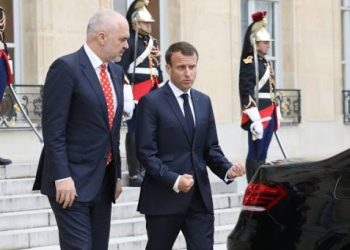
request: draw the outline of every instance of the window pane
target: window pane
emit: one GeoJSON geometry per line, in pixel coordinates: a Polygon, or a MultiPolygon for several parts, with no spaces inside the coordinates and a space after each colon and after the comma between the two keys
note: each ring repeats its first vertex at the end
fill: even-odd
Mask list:
{"type": "Polygon", "coordinates": [[[13,43],[14,41],[14,33],[13,26],[14,28],[13,21],[13,9],[12,0],[0,0],[0,6],[4,8],[6,17],[6,22],[5,33],[4,38],[5,36],[5,42],[8,43],[13,43]]]}

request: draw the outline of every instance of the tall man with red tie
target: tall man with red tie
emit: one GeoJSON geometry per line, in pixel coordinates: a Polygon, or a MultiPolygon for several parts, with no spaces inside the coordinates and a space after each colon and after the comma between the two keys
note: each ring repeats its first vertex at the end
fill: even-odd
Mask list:
{"type": "Polygon", "coordinates": [[[43,117],[42,121],[44,144],[33,189],[38,190],[47,195],[57,221],[61,249],[108,249],[108,244],[111,215],[111,202],[118,198],[122,190],[120,179],[121,175],[121,164],[119,148],[121,118],[123,110],[123,90],[122,86],[123,74],[122,68],[114,63],[120,60],[124,50],[128,48],[129,29],[127,20],[117,12],[110,10],[100,10],[88,22],[86,43],[76,52],[57,59],[51,66],[48,72],[44,88],[43,99],[43,117]]]}

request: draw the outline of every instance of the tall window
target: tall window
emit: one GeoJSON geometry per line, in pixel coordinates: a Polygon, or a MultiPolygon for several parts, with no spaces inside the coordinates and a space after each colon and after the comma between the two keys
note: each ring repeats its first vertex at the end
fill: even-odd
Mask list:
{"type": "Polygon", "coordinates": [[[13,69],[14,83],[21,84],[22,77],[21,72],[21,60],[20,45],[19,47],[20,41],[20,34],[19,36],[20,28],[20,0],[0,0],[0,6],[4,8],[6,17],[6,26],[5,30],[4,39],[8,47],[8,52],[13,64],[12,71],[13,69]]]}
{"type": "Polygon", "coordinates": [[[350,0],[342,0],[342,29],[343,37],[342,54],[343,76],[344,86],[344,90],[350,90],[350,0]]]}
{"type": "Polygon", "coordinates": [[[282,69],[280,49],[280,35],[279,31],[280,29],[279,25],[280,21],[279,14],[279,0],[241,0],[241,40],[243,44],[244,37],[246,30],[251,22],[251,14],[257,11],[267,11],[267,17],[268,25],[267,29],[270,34],[274,40],[271,45],[268,57],[271,61],[274,68],[276,72],[276,79],[277,87],[281,89],[282,69]]]}

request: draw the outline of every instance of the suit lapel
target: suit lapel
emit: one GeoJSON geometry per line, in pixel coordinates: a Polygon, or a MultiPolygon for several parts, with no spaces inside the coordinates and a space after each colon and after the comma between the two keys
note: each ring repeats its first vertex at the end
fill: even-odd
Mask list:
{"type": "MultiPolygon", "coordinates": [[[[108,67],[109,71],[116,94],[117,103],[117,107],[114,119],[114,123],[113,129],[116,128],[116,118],[122,116],[118,113],[122,112],[122,108],[121,108],[123,105],[122,100],[123,102],[123,98],[122,94],[123,92],[121,88],[121,84],[119,83],[123,82],[119,78],[115,71],[112,70],[111,63],[108,63],[108,67]]],[[[119,121],[118,122],[119,124],[119,121]]]]}
{"type": "Polygon", "coordinates": [[[199,127],[200,124],[199,124],[201,112],[199,102],[199,97],[198,93],[194,90],[192,88],[191,93],[192,102],[195,116],[195,124],[196,124],[194,132],[193,142],[194,144],[198,135],[199,127]]]}
{"type": "Polygon", "coordinates": [[[165,88],[165,97],[171,109],[175,114],[181,125],[184,132],[189,143],[192,144],[192,140],[191,140],[187,130],[187,127],[185,119],[178,102],[170,87],[167,82],[166,86],[162,86],[165,88]]]}
{"type": "Polygon", "coordinates": [[[108,127],[108,118],[107,105],[106,103],[104,94],[101,87],[100,82],[90,61],[83,48],[81,48],[80,51],[80,56],[79,56],[81,67],[82,65],[82,72],[90,86],[94,91],[101,106],[101,107],[103,114],[104,119],[108,127]]]}

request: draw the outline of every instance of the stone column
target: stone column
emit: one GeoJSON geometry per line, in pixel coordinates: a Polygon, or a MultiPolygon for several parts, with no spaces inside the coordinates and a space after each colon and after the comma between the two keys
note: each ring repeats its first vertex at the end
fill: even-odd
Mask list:
{"type": "Polygon", "coordinates": [[[27,0],[22,2],[23,15],[22,20],[23,28],[22,32],[23,40],[22,48],[23,54],[23,79],[25,84],[43,84],[48,68],[57,57],[73,52],[79,49],[85,41],[86,31],[86,27],[89,19],[95,12],[101,8],[112,8],[112,0],[82,0],[78,1],[64,0],[57,1],[55,0],[27,0]]]}

